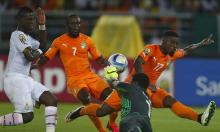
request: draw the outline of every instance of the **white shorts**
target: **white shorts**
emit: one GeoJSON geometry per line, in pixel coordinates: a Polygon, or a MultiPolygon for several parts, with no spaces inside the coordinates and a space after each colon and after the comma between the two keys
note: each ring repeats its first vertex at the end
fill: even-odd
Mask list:
{"type": "Polygon", "coordinates": [[[14,73],[9,73],[5,75],[4,80],[4,90],[6,94],[15,107],[15,112],[22,113],[32,112],[33,111],[33,107],[35,103],[35,101],[39,101],[39,98],[41,94],[45,91],[49,91],[49,89],[45,87],[45,86],[38,82],[33,80],[31,77],[20,74],[14,73]]]}

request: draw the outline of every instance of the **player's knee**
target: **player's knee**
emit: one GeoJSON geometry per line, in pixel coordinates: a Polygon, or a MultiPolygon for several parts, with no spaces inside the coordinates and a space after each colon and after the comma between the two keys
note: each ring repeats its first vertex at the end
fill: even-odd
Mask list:
{"type": "Polygon", "coordinates": [[[87,89],[82,89],[79,91],[77,96],[80,101],[85,105],[89,104],[91,102],[91,98],[89,93],[87,89]]]}
{"type": "Polygon", "coordinates": [[[46,106],[57,106],[57,99],[53,94],[48,91],[46,91],[41,95],[39,100],[40,104],[44,104],[46,106]]]}
{"type": "Polygon", "coordinates": [[[33,112],[30,112],[26,113],[22,113],[23,123],[27,123],[32,121],[34,117],[34,116],[33,112]]]}
{"type": "Polygon", "coordinates": [[[100,96],[100,100],[105,100],[112,92],[113,91],[112,88],[108,87],[109,88],[104,89],[100,96]]]}
{"type": "Polygon", "coordinates": [[[113,109],[113,108],[106,104],[103,104],[96,112],[96,116],[101,117],[105,116],[114,112],[116,111],[113,109]]]}
{"type": "Polygon", "coordinates": [[[177,101],[174,97],[170,96],[166,96],[163,101],[164,108],[165,107],[171,108],[173,104],[177,101]]]}

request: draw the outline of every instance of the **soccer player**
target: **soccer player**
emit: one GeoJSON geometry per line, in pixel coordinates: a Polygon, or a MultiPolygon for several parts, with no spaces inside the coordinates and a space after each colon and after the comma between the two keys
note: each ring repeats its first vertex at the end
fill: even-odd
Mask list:
{"type": "Polygon", "coordinates": [[[23,7],[17,12],[16,19],[18,23],[17,28],[11,35],[10,42],[10,48],[8,60],[4,80],[4,90],[6,94],[10,100],[14,105],[15,109],[13,113],[8,113],[10,114],[0,116],[0,125],[5,126],[13,126],[27,123],[33,120],[34,116],[33,111],[33,107],[36,100],[41,104],[45,104],[45,114],[46,128],[46,132],[55,132],[56,119],[57,113],[57,101],[55,97],[48,91],[50,90],[38,82],[34,81],[30,76],[29,78],[29,73],[32,61],[34,61],[42,55],[42,51],[38,48],[40,44],[45,46],[46,38],[46,30],[45,23],[46,21],[44,11],[38,7],[36,14],[37,14],[37,21],[39,25],[39,38],[41,43],[29,35],[35,31],[35,26],[36,17],[32,9],[28,7],[23,7]]]}
{"type": "MultiPolygon", "coordinates": [[[[96,49],[94,43],[90,37],[80,32],[80,17],[76,15],[71,15],[67,17],[67,26],[68,32],[62,35],[55,39],[49,49],[33,67],[36,68],[44,64],[49,60],[53,58],[58,52],[63,64],[67,80],[67,85],[68,89],[74,97],[78,98],[84,105],[90,104],[91,100],[91,96],[97,99],[102,101],[109,106],[111,111],[114,111],[120,108],[120,104],[115,104],[118,106],[115,106],[114,102],[118,102],[119,98],[117,92],[109,87],[109,85],[96,74],[91,70],[90,66],[88,53],[90,53],[93,59],[99,64],[103,66],[107,65],[106,61],[96,49]]],[[[106,128],[102,124],[99,118],[93,116],[89,116],[100,132],[105,132],[106,128]]],[[[115,122],[117,115],[115,112],[110,115],[109,126],[113,131],[118,131],[118,128],[115,122]]],[[[66,122],[70,122],[72,119],[67,116],[66,122]]]]}
{"type": "Polygon", "coordinates": [[[156,82],[158,78],[161,74],[169,65],[170,64],[177,59],[182,57],[199,48],[204,46],[209,45],[214,42],[212,39],[212,35],[211,35],[207,38],[196,44],[193,44],[188,46],[183,49],[177,49],[177,45],[179,44],[179,37],[177,33],[172,31],[168,31],[163,34],[161,45],[156,44],[152,44],[146,45],[144,49],[138,56],[134,63],[134,67],[132,69],[130,74],[126,80],[128,82],[132,81],[132,76],[137,73],[144,73],[149,77],[150,81],[150,86],[147,92],[148,92],[149,95],[152,103],[152,106],[156,108],[170,108],[174,113],[180,117],[196,121],[205,126],[207,126],[211,118],[214,114],[215,108],[216,106],[214,101],[211,101],[208,106],[204,113],[200,114],[199,114],[195,111],[189,107],[183,104],[176,99],[168,93],[163,89],[156,87],[156,82]]]}
{"type": "MultiPolygon", "coordinates": [[[[132,70],[130,74],[126,80],[127,82],[131,82],[132,76],[138,73],[142,73],[146,74],[149,78],[150,85],[147,91],[148,94],[152,103],[152,106],[156,108],[170,108],[174,113],[180,117],[196,121],[202,125],[207,126],[209,122],[214,114],[215,109],[216,105],[214,101],[211,101],[206,109],[203,113],[199,114],[195,111],[189,107],[183,104],[177,100],[172,96],[164,90],[156,87],[156,82],[161,73],[168,67],[168,65],[176,59],[182,57],[187,54],[200,47],[213,43],[212,36],[209,37],[196,44],[190,45],[183,49],[177,49],[178,40],[178,36],[175,32],[171,31],[167,31],[163,36],[162,43],[161,45],[155,44],[151,45],[147,45],[143,51],[139,55],[135,61],[132,70]]],[[[109,114],[110,110],[110,107],[104,103],[104,107],[97,104],[91,104],[84,107],[80,107],[72,112],[72,118],[84,115],[91,115],[100,117],[109,114]],[[80,108],[80,111],[77,115],[77,113],[80,108]]],[[[110,70],[107,72],[115,72],[110,70]]]]}
{"type": "MultiPolygon", "coordinates": [[[[104,75],[107,81],[111,82],[111,83],[117,90],[121,99],[121,111],[120,132],[152,132],[150,120],[151,108],[151,102],[146,92],[146,88],[148,88],[149,84],[149,80],[145,73],[140,73],[133,75],[133,78],[130,84],[122,82],[117,81],[118,77],[116,68],[112,66],[109,66],[105,68],[105,70],[104,75]]],[[[82,106],[71,112],[71,118],[74,119],[84,115],[96,115],[96,114],[100,117],[99,112],[103,110],[106,110],[107,107],[104,105],[94,104],[92,104],[88,106],[82,106]],[[97,111],[90,112],[92,107],[98,107],[97,111]]]]}

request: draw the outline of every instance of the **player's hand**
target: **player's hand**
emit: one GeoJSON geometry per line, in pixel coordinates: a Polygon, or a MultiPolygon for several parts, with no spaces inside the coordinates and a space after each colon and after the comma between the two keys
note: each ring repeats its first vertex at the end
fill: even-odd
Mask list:
{"type": "Polygon", "coordinates": [[[36,11],[37,21],[39,25],[45,25],[46,21],[45,13],[44,10],[39,7],[38,7],[36,11]]]}
{"type": "Polygon", "coordinates": [[[37,64],[32,64],[30,70],[37,69],[39,68],[39,65],[37,64]]]}
{"type": "Polygon", "coordinates": [[[157,91],[157,87],[154,85],[150,84],[148,88],[153,92],[156,92],[157,91]]]}
{"type": "Polygon", "coordinates": [[[104,77],[106,81],[111,82],[117,80],[118,80],[118,75],[116,67],[112,66],[108,66],[104,68],[104,77]]]}
{"type": "Polygon", "coordinates": [[[212,38],[213,35],[211,34],[210,33],[209,37],[208,37],[204,39],[200,42],[202,45],[209,45],[215,42],[214,41],[212,38]]]}

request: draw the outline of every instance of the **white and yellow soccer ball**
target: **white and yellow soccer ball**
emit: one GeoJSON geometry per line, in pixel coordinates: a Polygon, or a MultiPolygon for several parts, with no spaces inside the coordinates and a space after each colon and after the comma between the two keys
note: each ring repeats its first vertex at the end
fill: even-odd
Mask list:
{"type": "Polygon", "coordinates": [[[108,59],[109,64],[112,66],[116,67],[118,72],[121,73],[122,72],[127,68],[128,64],[127,58],[122,54],[118,53],[114,53],[116,54],[112,54],[108,59]]]}

